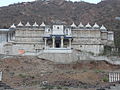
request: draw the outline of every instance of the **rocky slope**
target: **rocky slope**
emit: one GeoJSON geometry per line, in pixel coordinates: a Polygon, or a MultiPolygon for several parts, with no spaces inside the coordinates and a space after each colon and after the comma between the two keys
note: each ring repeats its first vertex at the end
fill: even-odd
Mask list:
{"type": "Polygon", "coordinates": [[[49,24],[54,21],[59,20],[64,21],[69,24],[70,24],[74,21],[77,24],[79,24],[79,22],[84,22],[82,23],[87,24],[87,22],[91,22],[89,23],[93,24],[96,22],[101,25],[102,24],[103,24],[110,30],[114,30],[115,32],[116,44],[119,48],[120,44],[120,20],[114,18],[119,17],[120,17],[120,0],[104,0],[97,4],[93,4],[85,2],[74,2],[62,0],[38,0],[34,2],[21,3],[13,4],[8,6],[2,7],[0,7],[0,28],[7,28],[13,23],[19,23],[19,21],[23,21],[21,22],[25,23],[29,20],[32,25],[35,21],[39,24],[43,21],[44,21],[48,24],[49,24]]]}
{"type": "MultiPolygon", "coordinates": [[[[49,88],[51,86],[63,88],[66,87],[81,88],[79,89],[75,89],[76,90],[96,90],[96,88],[105,87],[106,85],[110,86],[110,83],[108,83],[108,72],[115,71],[120,71],[120,66],[118,65],[113,65],[108,63],[104,61],[84,61],[68,64],[56,64],[56,63],[41,59],[36,58],[38,57],[26,56],[10,56],[12,57],[8,57],[1,59],[0,60],[0,71],[4,72],[3,73],[3,82],[10,86],[16,90],[40,90],[42,89],[37,89],[35,88],[40,88],[42,86],[47,86],[48,84],[49,88]],[[26,89],[27,87],[29,88],[33,88],[35,89],[26,89]],[[91,88],[93,89],[88,89],[91,88]],[[17,88],[19,89],[16,89],[17,88]]],[[[64,90],[68,90],[69,89],[62,89],[64,90]]],[[[70,90],[74,90],[74,89],[70,89],[70,90]]],[[[46,90],[45,88],[44,90],[46,90]]],[[[57,90],[56,88],[55,90],[57,90]]]]}

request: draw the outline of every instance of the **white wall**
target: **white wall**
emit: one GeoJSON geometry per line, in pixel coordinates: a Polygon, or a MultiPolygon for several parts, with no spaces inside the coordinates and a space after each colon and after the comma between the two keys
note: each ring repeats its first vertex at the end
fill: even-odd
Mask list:
{"type": "Polygon", "coordinates": [[[114,39],[114,33],[110,31],[109,33],[108,31],[108,40],[109,40],[113,41],[114,39]]]}
{"type": "Polygon", "coordinates": [[[0,43],[7,42],[7,34],[0,34],[0,43]]]}
{"type": "Polygon", "coordinates": [[[7,33],[0,33],[0,54],[4,54],[4,47],[3,47],[7,42],[7,33]]]}
{"type": "Polygon", "coordinates": [[[64,26],[62,25],[53,25],[53,33],[51,34],[58,35],[63,35],[64,33],[64,26]]]}
{"type": "Polygon", "coordinates": [[[91,52],[98,54],[103,52],[104,48],[104,46],[102,45],[78,45],[80,46],[80,50],[84,51],[91,52]]]}

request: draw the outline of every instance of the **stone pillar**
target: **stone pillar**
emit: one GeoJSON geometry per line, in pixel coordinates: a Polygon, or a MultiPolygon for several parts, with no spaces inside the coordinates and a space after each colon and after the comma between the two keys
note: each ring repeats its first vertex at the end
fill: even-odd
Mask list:
{"type": "Polygon", "coordinates": [[[45,50],[47,46],[47,38],[44,38],[45,42],[45,50]]]}
{"type": "Polygon", "coordinates": [[[13,40],[15,40],[15,31],[13,34],[13,40]]]}
{"type": "Polygon", "coordinates": [[[9,34],[10,36],[10,38],[9,36],[11,42],[11,33],[9,34]]]}
{"type": "Polygon", "coordinates": [[[64,41],[63,43],[64,37],[65,36],[61,36],[61,48],[65,47],[64,46],[64,41]]]}
{"type": "Polygon", "coordinates": [[[55,47],[55,36],[52,37],[52,43],[53,41],[52,46],[54,49],[55,47]]]}
{"type": "Polygon", "coordinates": [[[0,81],[2,81],[2,72],[0,72],[0,81]]]}
{"type": "Polygon", "coordinates": [[[69,38],[69,47],[71,50],[71,40],[73,39],[69,38]]]}
{"type": "Polygon", "coordinates": [[[8,33],[8,41],[10,41],[10,33],[8,33]]]}

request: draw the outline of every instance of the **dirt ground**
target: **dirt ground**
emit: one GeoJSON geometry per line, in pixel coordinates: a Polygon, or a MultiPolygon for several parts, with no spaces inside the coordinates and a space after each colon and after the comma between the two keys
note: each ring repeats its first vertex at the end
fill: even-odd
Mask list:
{"type": "MultiPolygon", "coordinates": [[[[66,88],[66,87],[72,90],[77,90],[77,87],[78,88],[83,88],[78,90],[93,90],[97,88],[103,87],[108,85],[111,83],[108,83],[108,73],[111,71],[120,71],[120,66],[114,65],[112,65],[104,61],[84,61],[68,64],[57,64],[53,62],[37,58],[38,57],[26,56],[14,56],[16,57],[12,57],[1,59],[0,60],[0,71],[3,71],[3,81],[12,87],[17,89],[18,90],[40,90],[41,86],[42,88],[66,88]]],[[[56,90],[58,89],[54,89],[56,90]]]]}

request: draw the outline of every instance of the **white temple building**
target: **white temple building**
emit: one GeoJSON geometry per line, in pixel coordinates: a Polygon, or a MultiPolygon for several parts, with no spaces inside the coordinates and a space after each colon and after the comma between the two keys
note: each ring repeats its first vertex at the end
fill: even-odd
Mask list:
{"type": "Polygon", "coordinates": [[[108,31],[104,25],[100,26],[96,23],[92,26],[89,22],[87,25],[83,25],[81,21],[79,25],[77,25],[73,22],[71,25],[67,25],[60,23],[55,23],[51,25],[46,25],[43,21],[39,26],[37,22],[30,24],[28,21],[24,26],[21,21],[19,24],[15,26],[15,24],[11,25],[9,29],[3,30],[5,29],[0,29],[0,39],[1,49],[0,53],[4,54],[15,55],[21,55],[19,54],[29,55],[33,54],[36,55],[43,52],[50,53],[72,53],[73,51],[74,50],[84,52],[90,52],[95,54],[99,54],[103,52],[104,50],[104,46],[109,46],[114,47],[114,34],[112,31],[108,31]]]}

